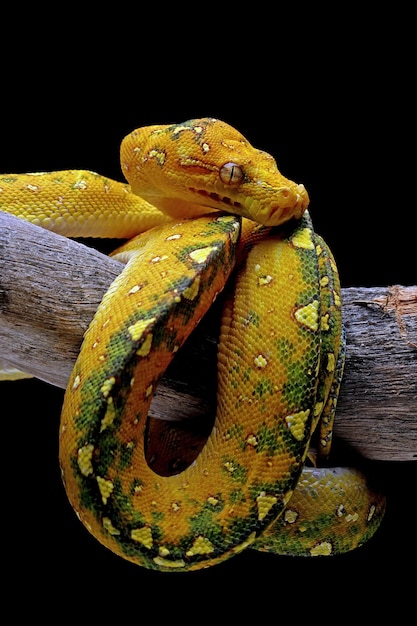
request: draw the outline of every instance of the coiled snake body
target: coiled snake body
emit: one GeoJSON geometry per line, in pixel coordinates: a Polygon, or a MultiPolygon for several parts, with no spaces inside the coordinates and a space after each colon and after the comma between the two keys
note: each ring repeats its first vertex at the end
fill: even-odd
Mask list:
{"type": "Polygon", "coordinates": [[[106,236],[128,238],[129,242],[114,254],[128,263],[105,296],[87,332],[65,395],[60,428],[60,462],[67,495],[79,518],[99,541],[121,556],[140,565],[164,571],[187,571],[213,565],[249,547],[284,554],[331,554],[349,550],[366,541],[379,525],[384,509],[384,499],[367,488],[365,477],[352,469],[304,467],[312,438],[318,434],[320,454],[326,458],[330,450],[332,425],[343,368],[344,346],[339,283],[335,262],[325,242],[314,232],[308,211],[308,195],[304,188],[281,176],[273,157],[252,147],[241,134],[220,120],[206,118],[173,125],[145,127],[134,131],[121,142],[121,165],[129,184],[118,183],[91,172],[73,171],[2,176],[0,184],[1,209],[68,236],[106,236]],[[218,406],[212,432],[197,458],[184,470],[168,477],[153,470],[146,457],[146,417],[159,377],[226,284],[226,289],[218,351],[218,406]]]}

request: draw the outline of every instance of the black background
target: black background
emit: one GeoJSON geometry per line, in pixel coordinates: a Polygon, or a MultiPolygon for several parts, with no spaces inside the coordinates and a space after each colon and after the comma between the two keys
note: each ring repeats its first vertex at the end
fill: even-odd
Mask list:
{"type": "MultiPolygon", "coordinates": [[[[275,155],[283,175],[305,184],[311,198],[310,211],[317,231],[329,242],[337,260],[343,286],[416,285],[415,200],[413,95],[407,31],[410,16],[399,14],[368,17],[339,5],[339,14],[305,13],[305,7],[295,7],[294,15],[240,5],[209,5],[182,10],[109,8],[88,12],[84,7],[60,7],[60,15],[42,15],[38,10],[9,16],[2,22],[9,39],[2,44],[0,171],[5,173],[62,169],[90,169],[120,180],[119,143],[125,134],[142,125],[177,122],[204,116],[218,117],[238,128],[252,144],[275,155]]],[[[374,619],[381,607],[392,606],[400,620],[410,599],[408,590],[416,562],[415,463],[377,465],[389,497],[388,512],[378,535],[358,551],[329,559],[292,559],[248,551],[212,569],[186,574],[167,574],[144,570],[120,559],[98,544],[79,523],[68,504],[59,478],[57,438],[62,391],[35,380],[3,385],[2,421],[4,426],[2,532],[8,585],[22,600],[12,604],[18,613],[29,606],[33,614],[58,616],[50,600],[58,600],[61,616],[72,610],[75,616],[132,616],[191,622],[206,617],[220,623],[245,617],[258,620],[305,619],[317,614],[333,621],[365,609],[374,619]]]]}

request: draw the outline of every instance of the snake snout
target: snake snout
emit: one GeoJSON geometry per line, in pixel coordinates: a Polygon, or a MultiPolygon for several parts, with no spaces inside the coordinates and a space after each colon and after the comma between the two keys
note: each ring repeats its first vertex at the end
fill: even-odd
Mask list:
{"type": "Polygon", "coordinates": [[[299,219],[303,215],[309,204],[309,197],[304,185],[299,184],[292,187],[286,186],[279,189],[276,193],[274,199],[266,208],[264,216],[259,215],[257,220],[267,226],[277,226],[293,218],[299,219]]]}
{"type": "Polygon", "coordinates": [[[309,197],[308,193],[303,184],[299,184],[296,186],[297,200],[295,207],[294,217],[299,218],[303,215],[309,204],[309,197]]]}

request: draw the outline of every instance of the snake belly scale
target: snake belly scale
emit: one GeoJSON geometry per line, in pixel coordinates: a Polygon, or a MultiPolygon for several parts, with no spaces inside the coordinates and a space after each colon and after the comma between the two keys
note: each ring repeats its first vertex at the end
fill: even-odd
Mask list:
{"type": "Polygon", "coordinates": [[[384,498],[366,488],[366,479],[356,472],[320,469],[304,467],[311,441],[318,430],[321,456],[329,456],[333,420],[343,369],[344,345],[339,282],[335,262],[325,242],[315,233],[307,210],[308,196],[304,188],[281,176],[273,157],[252,147],[241,134],[220,120],[205,118],[174,125],[145,127],[132,132],[122,141],[121,162],[129,186],[90,173],[77,171],[3,176],[0,185],[1,209],[69,236],[89,235],[134,238],[114,254],[127,265],[108,290],[86,334],[65,394],[60,430],[60,461],[65,488],[74,510],[90,532],[115,553],[142,566],[163,571],[188,571],[214,565],[250,547],[271,552],[318,555],[347,551],[371,537],[384,513],[384,498]],[[182,472],[167,476],[155,472],[146,461],[146,417],[158,380],[215,298],[227,287],[218,348],[218,385],[217,408],[213,429],[198,457],[182,472]],[[316,499],[323,483],[331,484],[326,515],[318,533],[316,499]]]}

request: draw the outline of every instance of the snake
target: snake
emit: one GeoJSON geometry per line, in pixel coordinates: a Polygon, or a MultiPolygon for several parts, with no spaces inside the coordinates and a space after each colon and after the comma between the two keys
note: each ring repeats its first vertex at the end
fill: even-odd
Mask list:
{"type": "Polygon", "coordinates": [[[252,146],[239,131],[219,119],[207,117],[174,124],[145,126],[132,131],[121,141],[120,160],[125,182],[119,182],[85,169],[2,175],[0,179],[0,209],[67,237],[112,237],[126,240],[111,254],[126,266],[110,286],[87,330],[64,396],[59,432],[59,459],[64,487],[77,517],[98,541],[119,556],[142,567],[165,572],[186,572],[213,566],[248,549],[286,555],[317,556],[339,554],[360,546],[373,536],[385,513],[385,499],[360,470],[329,465],[334,417],[343,374],[346,344],[343,324],[340,281],[334,255],[312,226],[307,189],[282,175],[273,156],[252,146]],[[176,434],[172,423],[157,420],[167,449],[161,449],[147,416],[159,379],[217,298],[222,307],[218,341],[216,410],[211,430],[195,455],[184,461],[192,446],[176,434]],[[182,461],[176,470],[164,473],[152,459],[155,448],[157,459],[171,454],[182,461]]]}

